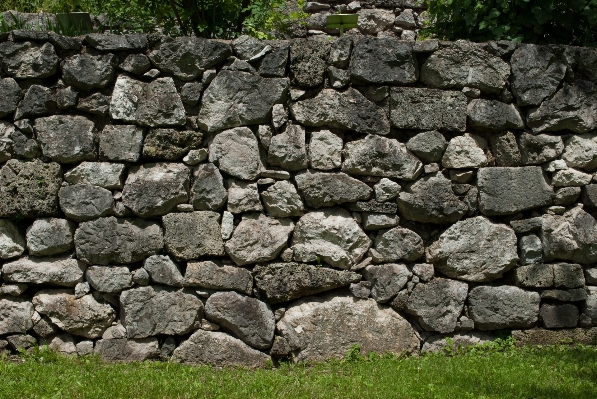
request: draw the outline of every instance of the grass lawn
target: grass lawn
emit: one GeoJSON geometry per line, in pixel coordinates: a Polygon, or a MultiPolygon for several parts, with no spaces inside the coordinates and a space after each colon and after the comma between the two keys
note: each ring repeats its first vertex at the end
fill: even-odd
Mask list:
{"type": "Polygon", "coordinates": [[[540,349],[527,348],[517,349],[508,344],[484,349],[476,349],[456,356],[442,355],[430,355],[398,359],[392,356],[372,356],[367,358],[353,354],[342,361],[337,360],[313,365],[282,365],[278,368],[258,370],[234,369],[220,370],[205,366],[195,367],[156,362],[129,364],[105,364],[96,358],[70,359],[47,353],[26,356],[25,361],[20,363],[6,358],[0,360],[0,398],[275,398],[512,398],[597,398],[597,348],[584,346],[571,347],[557,346],[540,349]]]}

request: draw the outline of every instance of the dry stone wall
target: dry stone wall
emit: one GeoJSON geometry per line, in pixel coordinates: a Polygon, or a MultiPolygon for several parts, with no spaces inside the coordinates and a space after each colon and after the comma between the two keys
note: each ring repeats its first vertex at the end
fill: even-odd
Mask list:
{"type": "Polygon", "coordinates": [[[441,349],[446,336],[463,345],[491,340],[497,330],[508,330],[522,342],[556,342],[564,338],[591,344],[597,334],[597,117],[597,49],[490,43],[405,42],[394,39],[343,37],[333,42],[299,39],[287,42],[261,42],[244,36],[232,42],[139,35],[68,38],[48,33],[15,31],[0,44],[1,75],[0,119],[0,352],[45,343],[65,354],[97,354],[110,361],[161,359],[197,364],[264,366],[271,358],[310,361],[343,356],[353,343],[366,351],[406,353],[441,349]]]}

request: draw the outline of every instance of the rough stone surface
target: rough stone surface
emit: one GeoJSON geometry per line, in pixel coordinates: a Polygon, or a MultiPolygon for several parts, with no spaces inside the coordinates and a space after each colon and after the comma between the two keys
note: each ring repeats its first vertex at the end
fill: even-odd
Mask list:
{"type": "Polygon", "coordinates": [[[256,183],[252,183],[234,180],[228,180],[228,203],[227,210],[234,214],[253,211],[260,212],[264,209],[260,201],[259,196],[258,187],[256,183]]]}
{"type": "Polygon", "coordinates": [[[388,262],[392,262],[400,260],[411,262],[420,258],[424,253],[424,247],[423,242],[420,236],[414,232],[408,229],[399,227],[380,232],[375,239],[374,246],[375,250],[379,253],[381,261],[388,262]]]}
{"type": "Polygon", "coordinates": [[[122,162],[137,162],[140,158],[143,142],[144,129],[140,127],[132,125],[106,125],[99,135],[99,155],[100,159],[105,159],[109,161],[122,162]]]}
{"type": "Polygon", "coordinates": [[[519,239],[520,264],[533,264],[538,263],[542,261],[542,245],[541,241],[538,236],[532,234],[530,235],[524,236],[519,239]]]}
{"type": "Polygon", "coordinates": [[[48,43],[41,45],[26,41],[28,42],[5,42],[0,44],[0,54],[2,57],[3,71],[10,76],[18,80],[23,79],[41,79],[49,77],[56,73],[59,60],[52,44],[48,43]]]}
{"type": "Polygon", "coordinates": [[[152,281],[158,284],[162,284],[170,286],[181,287],[183,284],[183,278],[178,265],[171,260],[168,256],[158,255],[154,255],[144,260],[144,268],[148,273],[152,281]]]}
{"type": "Polygon", "coordinates": [[[19,104],[14,117],[16,119],[27,117],[48,115],[56,112],[57,105],[51,90],[39,85],[32,85],[26,92],[24,98],[19,104]]]}
{"type": "Polygon", "coordinates": [[[570,168],[571,169],[559,170],[554,173],[552,177],[552,184],[556,187],[580,187],[588,185],[591,181],[593,177],[591,174],[584,173],[574,169],[570,168]]]}
{"type": "Polygon", "coordinates": [[[341,136],[327,130],[319,130],[311,133],[308,152],[309,163],[311,168],[322,170],[330,170],[341,167],[342,162],[342,155],[343,141],[341,136]]]}
{"type": "Polygon", "coordinates": [[[472,289],[469,294],[468,302],[470,314],[475,323],[475,328],[482,330],[492,330],[508,328],[529,328],[534,326],[537,321],[539,314],[539,307],[540,297],[538,293],[521,289],[513,286],[479,286],[472,289]]]}
{"type": "Polygon", "coordinates": [[[113,80],[114,76],[115,56],[112,54],[104,54],[95,56],[88,54],[76,54],[65,59],[61,65],[63,79],[68,84],[82,90],[89,91],[96,88],[102,88],[108,85],[113,80]]]}
{"type": "Polygon", "coordinates": [[[32,257],[25,257],[14,261],[5,263],[2,269],[2,276],[5,282],[29,284],[45,284],[70,287],[74,287],[78,283],[82,281],[86,267],[84,263],[78,260],[66,257],[58,258],[32,257]]]}
{"type": "Polygon", "coordinates": [[[22,333],[32,328],[33,326],[33,320],[34,308],[31,302],[23,298],[7,297],[0,297],[0,334],[22,333]]]}
{"type": "Polygon", "coordinates": [[[491,150],[495,158],[497,166],[513,167],[521,165],[521,153],[514,133],[509,131],[497,132],[491,135],[490,140],[491,150]]]}
{"type": "Polygon", "coordinates": [[[98,162],[83,162],[63,175],[64,176],[64,180],[71,184],[75,184],[84,183],[108,189],[122,189],[124,182],[125,165],[120,163],[98,162]]]}
{"type": "Polygon", "coordinates": [[[2,91],[3,95],[2,99],[0,99],[0,117],[4,117],[11,114],[16,110],[17,106],[22,98],[23,94],[21,89],[15,80],[11,78],[0,79],[0,90],[2,91]]]}
{"type": "Polygon", "coordinates": [[[292,171],[302,170],[307,168],[307,154],[305,142],[305,130],[302,126],[289,123],[283,132],[272,137],[270,143],[268,151],[268,163],[272,166],[277,166],[281,167],[285,170],[292,171]]]}
{"type": "Polygon", "coordinates": [[[297,174],[295,177],[298,189],[308,206],[316,209],[349,202],[355,202],[359,200],[366,200],[370,198],[373,190],[364,183],[344,173],[336,173],[314,172],[308,171],[297,174]]]}
{"type": "Polygon", "coordinates": [[[147,34],[87,34],[85,37],[85,41],[97,50],[104,51],[114,51],[137,50],[145,49],[148,44],[147,34]]]}
{"type": "Polygon", "coordinates": [[[185,260],[196,259],[205,255],[209,255],[220,256],[224,254],[224,247],[221,235],[219,222],[220,216],[218,213],[207,211],[196,211],[189,213],[173,213],[163,216],[162,221],[164,228],[164,240],[166,249],[172,256],[178,260],[185,260]]]}
{"type": "Polygon", "coordinates": [[[426,162],[436,162],[440,160],[443,152],[447,146],[447,142],[442,134],[436,131],[429,131],[427,132],[420,133],[412,137],[406,144],[407,149],[412,152],[421,159],[426,162]]]}
{"type": "Polygon", "coordinates": [[[0,259],[10,259],[22,255],[25,249],[25,240],[14,223],[5,219],[0,219],[0,259]]]}
{"type": "Polygon", "coordinates": [[[259,75],[266,77],[284,77],[286,73],[286,69],[288,61],[289,49],[289,44],[282,44],[281,46],[265,56],[262,60],[259,70],[259,75]]]}
{"type": "Polygon", "coordinates": [[[111,191],[106,189],[88,184],[74,184],[76,185],[62,187],[59,192],[59,200],[61,209],[67,217],[75,221],[80,222],[98,218],[107,215],[111,213],[114,201],[111,191]]]}
{"type": "Polygon", "coordinates": [[[229,290],[234,290],[249,295],[252,293],[253,283],[253,278],[249,271],[243,268],[233,266],[217,264],[211,261],[206,261],[202,262],[188,262],[183,281],[184,286],[199,287],[210,289],[229,290]]]}
{"type": "Polygon", "coordinates": [[[394,23],[395,19],[394,13],[392,11],[381,9],[363,9],[358,12],[359,17],[357,22],[359,31],[364,34],[373,35],[380,33],[389,26],[390,26],[394,23]]]}
{"type": "Polygon", "coordinates": [[[524,330],[512,330],[512,336],[516,341],[516,346],[539,345],[553,345],[572,342],[575,343],[580,343],[589,345],[592,344],[597,336],[597,329],[595,328],[590,329],[580,328],[575,329],[555,330],[536,329],[524,330]]]}
{"type": "Polygon", "coordinates": [[[103,361],[110,362],[140,362],[152,359],[156,359],[160,356],[159,345],[157,338],[151,337],[152,338],[134,339],[119,338],[117,339],[102,339],[96,342],[94,351],[103,361]]]}
{"type": "Polygon", "coordinates": [[[371,265],[366,267],[363,272],[363,276],[372,284],[370,296],[380,303],[386,303],[399,293],[406,285],[412,274],[404,264],[385,264],[381,265],[371,265]]]}
{"type": "Polygon", "coordinates": [[[142,75],[149,71],[151,67],[151,63],[146,55],[142,54],[129,54],[125,59],[119,66],[122,69],[130,73],[137,75],[142,75]]]}
{"type": "Polygon", "coordinates": [[[401,190],[401,186],[397,183],[387,178],[382,178],[374,187],[375,197],[376,201],[380,202],[384,202],[389,201],[397,197],[401,190]]]}
{"type": "Polygon", "coordinates": [[[418,68],[416,57],[413,58],[412,47],[407,43],[392,39],[362,38],[355,46],[352,52],[350,64],[351,79],[353,83],[360,84],[379,84],[408,85],[417,81],[418,77],[418,68]]]}
{"type": "Polygon", "coordinates": [[[223,131],[218,133],[209,147],[209,161],[215,164],[222,171],[240,179],[249,180],[254,180],[260,171],[261,164],[257,139],[251,130],[245,127],[223,131]]]}
{"type": "Polygon", "coordinates": [[[535,135],[524,133],[519,137],[522,164],[527,165],[535,165],[544,163],[559,157],[562,153],[564,149],[564,145],[561,137],[544,134],[535,135]]]}
{"type": "Polygon", "coordinates": [[[551,304],[545,303],[541,305],[539,316],[542,325],[546,328],[572,328],[577,326],[579,314],[578,308],[572,304],[551,304]]]}
{"type": "Polygon", "coordinates": [[[442,158],[442,166],[446,168],[462,169],[465,168],[479,168],[487,165],[488,161],[485,151],[487,148],[487,141],[480,136],[467,133],[461,136],[457,136],[450,140],[442,158]]]}
{"type": "Polygon", "coordinates": [[[322,42],[310,41],[303,39],[295,39],[290,46],[290,76],[293,84],[298,86],[311,87],[318,86],[323,83],[325,70],[327,69],[326,63],[330,48],[329,44],[322,42]]]}
{"type": "Polygon", "coordinates": [[[127,267],[122,266],[120,267],[91,266],[86,270],[85,275],[86,279],[93,288],[98,291],[108,293],[118,293],[132,286],[133,284],[132,275],[127,267]]]}
{"type": "Polygon", "coordinates": [[[227,192],[224,187],[223,180],[218,168],[212,163],[197,165],[192,174],[193,178],[193,183],[191,188],[190,201],[194,208],[201,211],[206,210],[218,210],[223,207],[227,200],[227,192]]]}
{"type": "Polygon", "coordinates": [[[293,184],[288,181],[278,181],[260,194],[263,201],[267,213],[275,217],[289,217],[302,216],[304,212],[304,206],[302,200],[293,184]]]}
{"type": "Polygon", "coordinates": [[[551,215],[547,214],[543,216],[541,233],[540,237],[543,244],[543,251],[545,259],[557,259],[568,260],[576,263],[587,264],[597,262],[597,236],[594,231],[597,231],[597,221],[589,214],[578,207],[566,211],[563,215],[551,215]]]}
{"type": "Polygon", "coordinates": [[[143,157],[147,159],[157,159],[171,161],[176,161],[181,159],[193,148],[200,146],[202,138],[202,133],[189,130],[179,130],[159,128],[157,129],[150,129],[144,141],[143,148],[143,157]]]}
{"type": "Polygon", "coordinates": [[[593,170],[597,167],[597,134],[584,134],[582,135],[575,135],[566,140],[564,151],[562,155],[562,159],[565,160],[567,165],[574,168],[593,170]]]}
{"type": "Polygon", "coordinates": [[[499,101],[475,99],[467,105],[467,114],[469,119],[469,123],[472,127],[482,131],[501,131],[509,129],[524,129],[524,124],[520,112],[514,104],[506,104],[499,101]]]}
{"type": "Polygon", "coordinates": [[[44,155],[57,162],[66,163],[95,160],[97,155],[94,142],[95,137],[94,130],[95,127],[93,122],[87,118],[82,116],[60,115],[50,116],[36,119],[34,127],[44,155]]]}

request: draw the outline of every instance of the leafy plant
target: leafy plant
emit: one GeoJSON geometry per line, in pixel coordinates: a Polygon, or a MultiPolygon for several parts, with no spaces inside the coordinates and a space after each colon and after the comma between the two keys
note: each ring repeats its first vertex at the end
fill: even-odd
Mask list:
{"type": "Polygon", "coordinates": [[[519,42],[546,44],[563,44],[593,46],[597,46],[597,0],[427,0],[429,17],[428,26],[423,30],[422,34],[449,40],[466,39],[478,42],[492,40],[511,40],[519,42]]]}

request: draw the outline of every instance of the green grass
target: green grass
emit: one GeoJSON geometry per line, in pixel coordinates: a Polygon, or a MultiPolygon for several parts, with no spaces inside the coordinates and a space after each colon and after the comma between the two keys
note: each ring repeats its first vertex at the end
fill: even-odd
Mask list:
{"type": "Polygon", "coordinates": [[[46,353],[26,357],[24,364],[0,358],[0,398],[276,398],[512,398],[597,398],[597,348],[584,346],[571,347],[557,346],[540,349],[527,348],[517,349],[510,347],[476,350],[454,356],[436,355],[398,359],[392,356],[362,358],[353,351],[344,361],[331,361],[310,366],[302,365],[282,365],[278,368],[260,370],[230,369],[218,370],[206,366],[194,367],[168,363],[150,362],[131,364],[106,364],[95,358],[81,359],[69,359],[46,353]]]}

